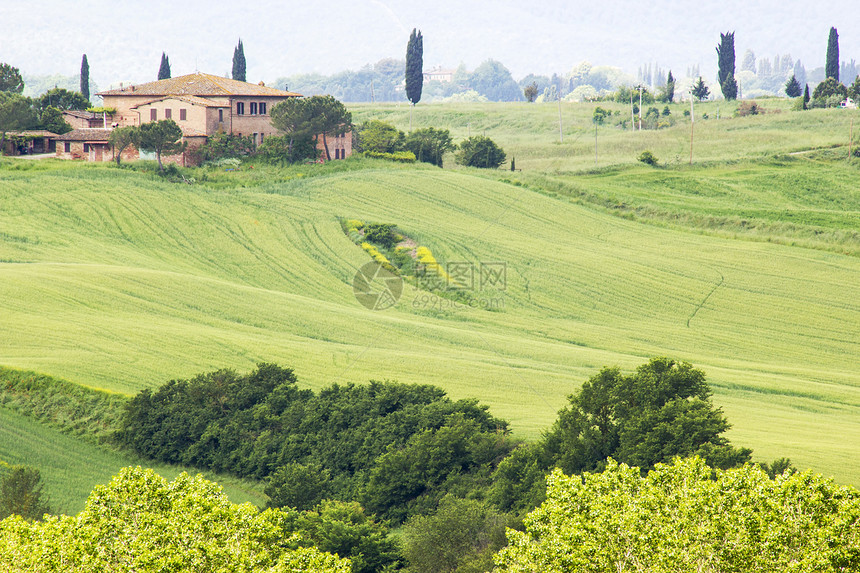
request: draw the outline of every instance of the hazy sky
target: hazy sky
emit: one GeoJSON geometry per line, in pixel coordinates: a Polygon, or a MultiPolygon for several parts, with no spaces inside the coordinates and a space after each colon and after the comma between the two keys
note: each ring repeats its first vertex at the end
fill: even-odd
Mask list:
{"type": "Polygon", "coordinates": [[[8,62],[30,75],[78,75],[82,53],[87,53],[92,77],[103,90],[111,83],[155,80],[162,50],[168,54],[174,76],[199,70],[220,75],[230,73],[233,48],[241,36],[245,47],[248,80],[253,82],[306,72],[330,73],[360,67],[387,57],[403,58],[408,35],[414,26],[423,31],[425,69],[437,65],[452,68],[463,62],[471,69],[489,57],[503,62],[518,79],[528,73],[563,73],[585,59],[596,65],[616,65],[634,75],[640,65],[651,62],[683,74],[691,64],[698,64],[706,77],[716,74],[716,46],[720,32],[735,30],[738,66],[746,49],[752,49],[760,58],[789,53],[811,69],[823,65],[830,26],[839,28],[841,59],[860,58],[860,9],[856,3],[839,0],[826,2],[826,15],[813,1],[727,0],[721,2],[608,0],[604,2],[448,0],[361,0],[216,2],[211,0],[153,0],[146,2],[87,0],[0,0],[0,62],[8,62]]]}

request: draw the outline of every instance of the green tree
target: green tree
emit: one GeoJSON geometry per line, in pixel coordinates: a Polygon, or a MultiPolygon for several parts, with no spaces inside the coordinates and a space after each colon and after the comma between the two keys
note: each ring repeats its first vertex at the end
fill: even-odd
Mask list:
{"type": "Polygon", "coordinates": [[[480,64],[468,77],[468,86],[492,101],[521,101],[522,93],[510,72],[502,63],[495,60],[489,59],[480,64]]]}
{"type": "Polygon", "coordinates": [[[90,102],[80,93],[71,91],[61,88],[53,88],[45,93],[36,100],[36,106],[38,110],[42,111],[50,107],[54,107],[61,110],[85,110],[90,107],[90,102]]]}
{"type": "Polygon", "coordinates": [[[661,89],[660,100],[666,102],[671,103],[674,101],[675,83],[675,79],[672,74],[671,69],[668,74],[666,84],[661,89]]]}
{"type": "Polygon", "coordinates": [[[39,125],[39,119],[32,100],[15,93],[4,92],[0,91],[0,150],[4,148],[6,133],[8,131],[25,130],[35,128],[39,125]]]}
{"type": "Polygon", "coordinates": [[[639,470],[610,460],[604,473],[568,477],[557,470],[550,476],[546,501],[524,520],[524,531],[507,530],[509,545],[496,555],[496,572],[547,571],[647,571],[659,573],[682,571],[857,571],[860,565],[860,492],[808,472],[772,479],[754,463],[730,470],[714,470],[697,457],[658,466],[644,478],[639,470]]]}
{"type": "Polygon", "coordinates": [[[162,160],[162,155],[181,153],[186,149],[187,143],[182,141],[182,132],[180,127],[171,119],[145,123],[138,127],[138,148],[144,151],[155,152],[160,170],[164,172],[162,160]]]}
{"type": "Polygon", "coordinates": [[[357,130],[358,148],[363,152],[393,153],[405,149],[405,135],[391,124],[378,120],[370,120],[363,123],[357,130]]]}
{"type": "Polygon", "coordinates": [[[86,54],[83,54],[82,59],[80,73],[80,92],[88,102],[90,98],[89,73],[89,66],[86,54]]]}
{"type": "Polygon", "coordinates": [[[810,85],[806,84],[804,89],[803,102],[803,108],[804,110],[808,109],[808,106],[811,99],[809,90],[809,86],[810,85]]]}
{"type": "Polygon", "coordinates": [[[314,134],[311,118],[311,110],[306,98],[291,98],[274,106],[270,112],[272,124],[278,129],[286,133],[288,157],[288,161],[292,162],[303,159],[308,155],[298,152],[305,147],[299,144],[303,142],[313,141],[314,134]]]}
{"type": "Polygon", "coordinates": [[[287,511],[286,528],[306,540],[303,545],[313,546],[324,552],[350,559],[352,573],[373,573],[396,569],[400,562],[400,552],[397,542],[391,535],[388,527],[368,516],[357,502],[346,502],[334,500],[326,500],[310,511],[287,511]]]}
{"type": "Polygon", "coordinates": [[[320,464],[313,462],[307,465],[294,462],[280,467],[271,475],[264,492],[269,498],[266,507],[283,508],[293,508],[302,511],[311,509],[331,494],[332,485],[330,472],[320,464]]]}
{"type": "Polygon", "coordinates": [[[42,128],[53,133],[60,134],[68,133],[73,128],[65,121],[61,110],[53,106],[49,106],[41,113],[40,122],[42,128]]]}
{"type": "Polygon", "coordinates": [[[718,77],[722,93],[727,100],[733,100],[737,98],[737,82],[735,79],[735,59],[734,32],[722,34],[720,43],[716,48],[718,56],[718,77]]]}
{"type": "Polygon", "coordinates": [[[828,99],[832,98],[833,102],[838,105],[838,101],[844,100],[848,94],[848,89],[834,77],[829,77],[817,85],[813,92],[812,97],[813,103],[815,107],[826,107],[828,104],[828,99]]]}
{"type": "Polygon", "coordinates": [[[240,158],[247,157],[253,153],[256,148],[253,136],[243,136],[222,132],[218,132],[209,137],[206,143],[199,147],[195,150],[201,161],[215,161],[227,158],[240,158]]]}
{"type": "Polygon", "coordinates": [[[171,73],[169,59],[163,51],[157,78],[159,80],[167,79],[171,78],[171,73]]]}
{"type": "Polygon", "coordinates": [[[413,106],[419,102],[421,98],[423,85],[423,37],[420,31],[413,29],[407,44],[405,78],[407,99],[411,102],[413,106]]]}
{"type": "Polygon", "coordinates": [[[419,161],[430,163],[439,167],[443,167],[443,157],[446,152],[453,151],[456,147],[453,143],[449,131],[445,129],[438,129],[432,127],[415,130],[405,137],[404,145],[405,149],[412,152],[419,161]]]}
{"type": "Polygon", "coordinates": [[[506,154],[498,145],[489,138],[482,136],[473,136],[463,141],[459,146],[459,150],[456,155],[456,160],[459,164],[473,167],[490,168],[494,169],[499,167],[506,159],[506,154]]]}
{"type": "Polygon", "coordinates": [[[838,82],[840,69],[839,56],[838,33],[836,28],[831,27],[829,34],[826,56],[825,73],[825,78],[832,78],[838,82]]]}
{"type": "Polygon", "coordinates": [[[691,93],[697,99],[701,101],[709,97],[710,93],[709,89],[700,75],[697,82],[694,86],[691,93]]]}
{"type": "Polygon", "coordinates": [[[6,63],[0,63],[0,92],[9,92],[19,94],[23,92],[24,84],[20,71],[16,68],[6,63]]]}
{"type": "Polygon", "coordinates": [[[38,469],[20,465],[12,467],[0,476],[0,521],[11,515],[17,515],[27,520],[38,520],[51,511],[47,501],[42,491],[41,475],[38,469]]]}
{"type": "Polygon", "coordinates": [[[135,126],[125,126],[113,130],[109,137],[109,143],[113,149],[117,166],[119,167],[121,163],[121,154],[128,146],[139,146],[139,128],[135,126]]]}
{"type": "Polygon", "coordinates": [[[321,136],[326,160],[331,159],[327,141],[327,136],[340,136],[351,129],[351,114],[342,103],[330,95],[317,95],[306,99],[307,114],[311,124],[311,131],[317,139],[321,136]]]}
{"type": "Polygon", "coordinates": [[[58,573],[68,571],[91,573],[103,571],[134,571],[140,573],[162,573],[170,571],[208,572],[213,571],[280,573],[311,571],[325,573],[349,573],[350,563],[306,545],[299,535],[290,535],[288,515],[276,510],[260,511],[251,504],[236,505],[230,502],[217,484],[182,473],[171,483],[151,471],[138,468],[124,468],[106,485],[96,485],[83,510],[75,517],[63,516],[31,524],[15,517],[0,522],[0,570],[10,573],[58,573]]]}
{"type": "Polygon", "coordinates": [[[704,373],[688,364],[667,358],[654,358],[627,377],[616,368],[606,368],[586,382],[579,392],[570,396],[570,405],[559,413],[559,418],[547,433],[543,443],[547,454],[567,473],[600,470],[608,457],[648,470],[657,463],[670,461],[674,456],[704,455],[711,463],[736,465],[748,461],[751,452],[746,449],[735,450],[722,435],[730,426],[720,410],[712,405],[704,373]]]}
{"type": "Polygon", "coordinates": [[[239,81],[246,82],[246,63],[243,45],[241,38],[240,38],[237,46],[234,50],[232,69],[232,78],[239,81]]]}
{"type": "Polygon", "coordinates": [[[508,520],[506,516],[480,501],[461,499],[447,494],[440,502],[437,509],[431,515],[417,515],[409,519],[403,527],[402,536],[403,555],[409,563],[407,571],[413,573],[481,572],[490,570],[493,564],[492,555],[505,545],[505,529],[508,520]]]}
{"type": "Polygon", "coordinates": [[[523,90],[523,94],[525,98],[529,103],[533,103],[536,99],[538,95],[538,87],[537,83],[533,81],[532,83],[526,86],[523,90]]]}
{"type": "Polygon", "coordinates": [[[848,95],[856,101],[860,100],[860,75],[858,75],[850,86],[848,86],[848,95]]]}
{"type": "Polygon", "coordinates": [[[793,98],[801,96],[803,93],[802,89],[795,75],[791,75],[793,76],[786,82],[784,89],[787,96],[793,98]]]}

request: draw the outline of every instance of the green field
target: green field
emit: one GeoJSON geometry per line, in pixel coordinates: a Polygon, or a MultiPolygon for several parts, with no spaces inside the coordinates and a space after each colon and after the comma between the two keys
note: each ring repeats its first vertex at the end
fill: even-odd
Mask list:
{"type": "MultiPolygon", "coordinates": [[[[552,105],[418,106],[414,119],[444,118],[497,138],[524,171],[513,173],[405,166],[355,159],[336,165],[193,172],[197,185],[171,184],[146,173],[107,166],[0,163],[0,364],[51,374],[92,387],[127,393],[223,366],[247,370],[260,360],[292,366],[306,387],[381,379],[437,384],[454,397],[477,397],[524,437],[533,438],[553,421],[566,396],[605,364],[630,369],[659,354],[687,360],[706,371],[719,404],[734,425],[729,437],[762,461],[784,456],[847,483],[860,484],[860,263],[856,247],[860,170],[826,154],[778,159],[796,150],[839,145],[838,131],[847,120],[833,111],[702,121],[702,142],[714,141],[707,165],[653,169],[635,165],[639,149],[621,144],[640,135],[659,158],[682,143],[690,123],[649,134],[604,127],[609,167],[594,171],[593,132],[587,132],[592,105],[569,107],[576,119],[564,144],[552,143],[552,105]],[[407,284],[397,307],[383,311],[365,310],[352,295],[352,277],[369,256],[343,234],[341,217],[396,224],[444,262],[505,263],[507,288],[473,292],[479,302],[496,309],[458,307],[407,284]],[[750,146],[732,159],[727,133],[750,146]]],[[[409,124],[406,107],[355,108],[355,120],[373,116],[409,124]]]]}

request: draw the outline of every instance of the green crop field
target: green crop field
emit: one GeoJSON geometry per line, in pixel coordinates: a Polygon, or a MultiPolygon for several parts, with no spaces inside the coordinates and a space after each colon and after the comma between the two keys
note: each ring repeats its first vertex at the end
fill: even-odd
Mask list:
{"type": "MultiPolygon", "coordinates": [[[[172,480],[181,471],[187,471],[192,474],[200,473],[195,470],[150,462],[102,448],[86,441],[67,435],[8,409],[0,406],[0,466],[6,467],[21,464],[39,468],[52,512],[74,515],[83,509],[85,500],[95,485],[107,483],[122,467],[133,465],[144,465],[152,467],[162,475],[172,480]]],[[[265,499],[259,486],[243,480],[202,472],[210,474],[206,478],[219,482],[233,502],[238,503],[249,501],[262,506],[265,499]]]]}
{"type": "MultiPolygon", "coordinates": [[[[336,165],[278,168],[261,165],[230,173],[212,169],[192,172],[196,185],[175,184],[136,170],[56,162],[0,164],[0,364],[40,371],[92,387],[129,394],[174,379],[225,366],[247,371],[259,360],[293,366],[305,387],[383,379],[440,385],[453,397],[475,397],[509,420],[516,434],[531,439],[552,422],[568,394],[605,364],[631,369],[657,354],[680,358],[704,369],[733,427],[729,437],[762,461],[784,456],[847,483],[860,484],[860,260],[857,247],[860,170],[835,156],[848,133],[848,118],[832,110],[701,121],[702,147],[697,165],[672,164],[672,150],[688,145],[689,123],[652,133],[601,127],[606,165],[595,171],[591,104],[563,108],[572,118],[563,144],[559,144],[556,106],[472,105],[417,107],[414,124],[456,128],[456,138],[486,132],[517,158],[518,173],[396,165],[354,158],[336,165]],[[396,224],[441,261],[465,263],[475,269],[474,308],[407,286],[395,308],[375,311],[362,307],[352,295],[352,277],[370,257],[343,234],[340,218],[396,224]],[[481,264],[506,267],[505,286],[480,290],[481,264]],[[646,147],[671,165],[657,170],[636,164],[636,156],[646,147]],[[832,150],[794,157],[787,154],[816,148],[832,150]]],[[[355,121],[376,117],[408,126],[406,106],[355,107],[355,121]]]]}

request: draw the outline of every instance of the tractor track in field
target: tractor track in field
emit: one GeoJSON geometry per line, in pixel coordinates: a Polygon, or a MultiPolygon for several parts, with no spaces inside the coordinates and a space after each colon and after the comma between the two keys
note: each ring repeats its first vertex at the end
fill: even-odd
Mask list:
{"type": "Polygon", "coordinates": [[[698,312],[706,303],[716,290],[722,286],[724,282],[724,276],[717,268],[712,269],[718,273],[720,277],[719,281],[711,290],[702,300],[693,311],[686,321],[687,328],[689,328],[691,320],[696,316],[698,312]]]}

